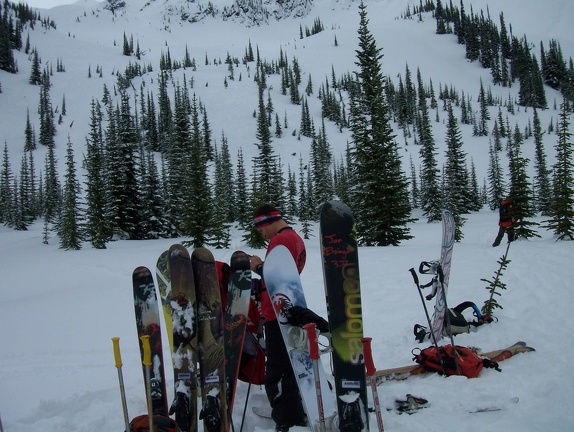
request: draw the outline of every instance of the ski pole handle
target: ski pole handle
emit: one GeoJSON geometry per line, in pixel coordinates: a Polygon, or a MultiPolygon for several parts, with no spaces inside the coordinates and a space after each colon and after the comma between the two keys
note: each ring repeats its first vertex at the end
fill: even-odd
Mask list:
{"type": "Polygon", "coordinates": [[[371,344],[372,338],[368,337],[363,337],[361,340],[363,344],[364,361],[365,363],[367,376],[370,377],[376,374],[376,369],[373,362],[371,344]]]}
{"type": "Polygon", "coordinates": [[[410,268],[409,270],[411,273],[414,281],[417,286],[419,285],[419,280],[418,276],[415,271],[414,268],[410,268]]]}
{"type": "Polygon", "coordinates": [[[130,430],[129,422],[129,418],[126,399],[124,382],[123,377],[121,356],[119,342],[120,337],[113,337],[112,339],[114,355],[115,365],[117,369],[118,373],[118,378],[120,390],[124,420],[126,431],[130,430]]]}
{"type": "Polygon", "coordinates": [[[113,349],[114,353],[115,367],[117,368],[121,368],[123,364],[122,363],[120,350],[119,343],[120,338],[118,337],[112,337],[113,349]]]}
{"type": "Polygon", "coordinates": [[[151,379],[150,374],[151,358],[150,335],[144,335],[140,337],[142,343],[143,353],[143,358],[142,362],[145,367],[145,383],[147,403],[148,408],[149,426],[149,432],[154,431],[153,424],[153,409],[151,391],[151,379]]]}
{"type": "Polygon", "coordinates": [[[303,326],[307,332],[309,343],[309,355],[312,360],[317,360],[320,358],[319,353],[318,344],[318,340],[316,330],[316,323],[309,323],[303,326]]]}
{"type": "Polygon", "coordinates": [[[139,338],[142,342],[143,352],[143,358],[142,362],[144,366],[148,367],[152,365],[151,359],[151,355],[150,336],[148,335],[144,335],[139,338]]]}

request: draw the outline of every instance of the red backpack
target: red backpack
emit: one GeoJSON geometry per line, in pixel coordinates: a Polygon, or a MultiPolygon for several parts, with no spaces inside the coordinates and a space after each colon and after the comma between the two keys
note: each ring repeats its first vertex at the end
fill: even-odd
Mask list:
{"type": "Polygon", "coordinates": [[[415,361],[429,370],[444,374],[448,376],[453,375],[459,375],[457,368],[457,363],[460,370],[460,374],[469,378],[476,378],[484,367],[494,368],[500,371],[497,363],[490,360],[479,357],[474,351],[469,348],[458,346],[447,345],[440,347],[440,359],[437,347],[433,345],[420,351],[418,354],[413,353],[415,361]],[[442,359],[442,366],[440,360],[442,359]]]}
{"type": "MultiPolygon", "coordinates": [[[[175,421],[169,417],[159,414],[155,414],[153,418],[154,432],[175,432],[176,428],[175,421]]],[[[136,417],[131,420],[130,425],[130,432],[149,432],[149,418],[148,414],[144,414],[136,417]]]]}

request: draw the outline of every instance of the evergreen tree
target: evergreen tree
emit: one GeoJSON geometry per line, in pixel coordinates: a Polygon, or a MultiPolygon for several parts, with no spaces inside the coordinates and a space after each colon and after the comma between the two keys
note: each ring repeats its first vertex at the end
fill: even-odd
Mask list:
{"type": "Polygon", "coordinates": [[[550,173],[547,167],[546,158],[543,141],[543,134],[540,121],[537,110],[534,108],[533,120],[534,130],[535,156],[535,173],[533,181],[534,192],[536,201],[536,208],[544,215],[548,215],[549,213],[551,202],[551,192],[550,173]]]}
{"type": "Polygon", "coordinates": [[[505,187],[503,175],[498,154],[492,141],[489,146],[489,156],[488,179],[489,183],[488,196],[488,205],[491,210],[495,210],[499,208],[499,205],[505,194],[505,187]]]}
{"type": "Polygon", "coordinates": [[[164,225],[164,216],[163,218],[164,204],[162,190],[162,186],[153,152],[142,148],[140,151],[140,167],[141,190],[142,212],[143,232],[146,238],[158,238],[167,234],[164,225]]]}
{"type": "Polygon", "coordinates": [[[31,72],[29,80],[30,85],[38,85],[42,84],[42,77],[40,65],[41,63],[38,54],[37,50],[34,50],[33,55],[31,68],[31,72]]]}
{"type": "Polygon", "coordinates": [[[463,238],[462,230],[465,220],[461,215],[469,211],[469,206],[467,192],[467,185],[468,173],[466,167],[466,154],[462,151],[463,142],[458,123],[453,111],[452,104],[448,103],[448,117],[446,137],[446,161],[443,180],[445,184],[444,197],[444,207],[451,211],[455,219],[456,225],[456,231],[455,238],[458,242],[463,238]]]}
{"type": "Polygon", "coordinates": [[[77,179],[72,144],[68,136],[68,141],[66,157],[66,170],[63,194],[62,207],[57,225],[57,230],[60,240],[60,248],[68,250],[72,249],[77,250],[81,249],[82,234],[81,219],[82,218],[79,205],[80,185],[77,179]]]}
{"type": "Polygon", "coordinates": [[[33,222],[35,217],[33,205],[33,200],[32,179],[33,173],[30,172],[30,166],[28,160],[28,154],[26,151],[22,157],[19,181],[18,186],[18,208],[16,212],[17,218],[15,218],[16,224],[15,228],[21,230],[26,230],[33,222]]]}
{"type": "Polygon", "coordinates": [[[3,156],[2,167],[0,181],[0,222],[5,224],[11,227],[11,223],[13,195],[12,184],[14,179],[10,162],[7,144],[5,141],[3,156]]]}
{"type": "Polygon", "coordinates": [[[56,223],[61,208],[62,194],[57,169],[57,161],[54,152],[54,147],[50,146],[46,155],[45,168],[44,195],[44,202],[43,206],[44,210],[44,217],[48,231],[50,230],[49,226],[56,223]]]}
{"type": "Polygon", "coordinates": [[[523,143],[523,136],[517,124],[513,135],[508,137],[507,150],[509,165],[510,184],[509,196],[512,202],[513,208],[513,216],[517,221],[514,225],[514,230],[515,238],[523,238],[527,239],[536,236],[540,236],[531,228],[539,224],[527,219],[535,215],[532,196],[532,189],[527,172],[529,160],[522,156],[521,148],[523,143]]]}
{"type": "Polygon", "coordinates": [[[480,107],[480,118],[477,131],[474,135],[483,136],[488,136],[489,132],[488,127],[488,120],[490,120],[490,117],[488,109],[488,105],[486,95],[484,89],[483,83],[481,78],[480,83],[479,99],[480,107]]]}
{"type": "Polygon", "coordinates": [[[439,172],[436,159],[437,152],[432,131],[428,108],[425,100],[420,102],[421,114],[420,124],[418,129],[420,148],[419,153],[421,158],[420,181],[420,206],[423,211],[423,215],[427,217],[427,222],[441,221],[442,217],[442,203],[439,182],[439,172]]]}
{"type": "Polygon", "coordinates": [[[85,165],[86,171],[85,194],[86,207],[85,218],[85,237],[95,249],[105,249],[107,242],[111,240],[112,234],[111,223],[112,223],[108,195],[106,176],[101,174],[105,171],[105,163],[104,144],[102,126],[102,117],[101,106],[96,100],[92,99],[91,106],[90,129],[86,141],[86,156],[85,165]]]}
{"type": "Polygon", "coordinates": [[[208,162],[199,121],[199,108],[197,99],[194,93],[192,100],[191,111],[191,141],[180,163],[183,167],[185,181],[182,198],[180,216],[180,230],[182,235],[192,238],[186,244],[195,248],[205,246],[209,240],[213,230],[211,206],[212,199],[211,192],[211,186],[208,174],[208,162]]]}
{"type": "Polygon", "coordinates": [[[354,145],[352,149],[353,177],[356,198],[352,203],[357,221],[357,231],[360,242],[367,245],[397,245],[403,240],[412,238],[407,223],[414,221],[410,217],[408,182],[404,173],[401,169],[401,163],[389,118],[389,108],[385,99],[384,79],[381,72],[380,61],[382,57],[374,39],[368,28],[366,6],[362,2],[359,7],[360,23],[358,32],[359,36],[359,46],[356,64],[359,68],[351,95],[350,126],[354,145]]]}
{"type": "Polygon", "coordinates": [[[236,168],[235,173],[234,204],[235,214],[236,214],[235,218],[243,228],[247,228],[251,222],[251,212],[247,182],[247,176],[246,174],[242,149],[240,148],[238,151],[236,168]]]}
{"type": "MultiPolygon", "coordinates": [[[[332,177],[330,171],[332,158],[332,154],[326,134],[324,119],[320,133],[313,138],[311,148],[311,160],[312,198],[311,202],[316,205],[312,208],[318,208],[319,205],[330,199],[333,195],[332,177]]],[[[317,211],[312,213],[313,220],[317,218],[317,211]]]]}
{"type": "Polygon", "coordinates": [[[567,100],[561,104],[560,111],[560,116],[557,130],[558,136],[557,144],[555,145],[556,153],[556,162],[554,166],[553,197],[552,205],[550,209],[550,219],[545,222],[547,228],[553,230],[554,234],[558,240],[574,240],[574,166],[573,159],[574,147],[571,140],[569,113],[570,109],[567,100]]]}

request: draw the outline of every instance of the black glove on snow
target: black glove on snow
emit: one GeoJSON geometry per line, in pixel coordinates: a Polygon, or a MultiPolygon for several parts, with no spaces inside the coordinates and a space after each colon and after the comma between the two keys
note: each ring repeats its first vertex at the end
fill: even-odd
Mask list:
{"type": "Polygon", "coordinates": [[[293,325],[302,327],[309,323],[315,323],[317,328],[320,332],[325,333],[329,332],[329,325],[327,321],[315,313],[310,309],[299,306],[294,306],[289,308],[287,312],[287,316],[289,323],[293,325]]]}

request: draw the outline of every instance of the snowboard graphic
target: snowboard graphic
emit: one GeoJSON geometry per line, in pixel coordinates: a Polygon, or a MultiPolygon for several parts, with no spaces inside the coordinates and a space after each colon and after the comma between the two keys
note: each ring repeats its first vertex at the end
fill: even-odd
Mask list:
{"type": "MultiPolygon", "coordinates": [[[[150,335],[151,358],[152,364],[150,375],[151,380],[152,408],[154,413],[158,413],[167,414],[167,395],[163,359],[159,308],[156,295],[154,282],[151,273],[147,267],[137,267],[133,272],[132,278],[133,284],[134,302],[134,306],[138,338],[144,335],[150,335]]],[[[140,340],[140,348],[143,359],[143,348],[140,340]]],[[[145,366],[144,368],[144,380],[145,378],[145,366]]]]}
{"type": "Polygon", "coordinates": [[[361,292],[360,285],[358,249],[355,234],[355,227],[353,215],[349,207],[340,201],[335,200],[327,202],[322,206],[320,216],[320,240],[329,325],[331,333],[332,359],[338,410],[340,431],[354,431],[369,430],[367,390],[362,341],[363,335],[361,292]]]}
{"type": "MultiPolygon", "coordinates": [[[[308,418],[310,429],[315,430],[319,423],[319,415],[312,361],[309,356],[308,345],[294,342],[305,340],[297,336],[305,330],[290,325],[285,314],[288,309],[293,306],[307,307],[297,268],[290,251],[284,246],[280,245],[275,247],[267,254],[263,269],[265,283],[271,299],[289,355],[303,401],[303,405],[308,418]]],[[[337,412],[336,403],[327,381],[323,366],[319,362],[319,369],[324,415],[328,423],[331,423],[337,412]]]]}
{"type": "Polygon", "coordinates": [[[204,422],[204,430],[208,432],[226,432],[228,427],[227,404],[227,393],[225,387],[225,374],[223,337],[224,333],[223,324],[223,314],[218,276],[215,261],[211,252],[205,248],[196,248],[192,254],[193,273],[195,281],[197,304],[197,317],[199,337],[199,356],[200,374],[203,404],[200,417],[204,422]]]}

